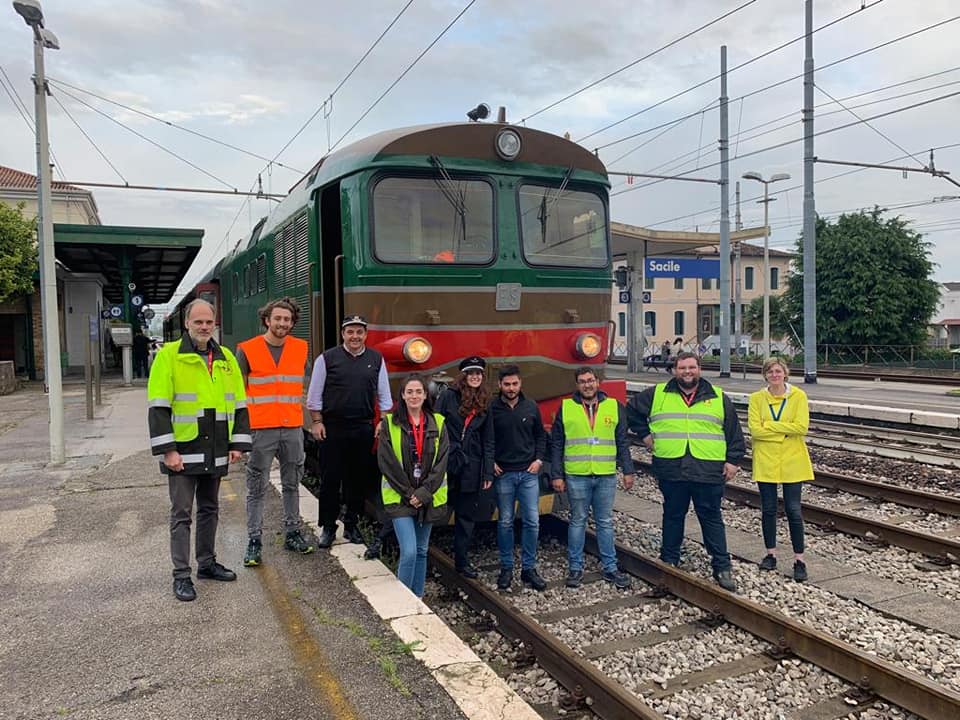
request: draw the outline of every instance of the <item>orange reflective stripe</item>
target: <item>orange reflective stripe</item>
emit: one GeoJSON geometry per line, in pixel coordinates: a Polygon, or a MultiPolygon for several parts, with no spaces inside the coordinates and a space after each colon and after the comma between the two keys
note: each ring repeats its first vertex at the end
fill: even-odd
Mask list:
{"type": "Polygon", "coordinates": [[[287,335],[279,363],[275,362],[263,336],[258,336],[240,344],[250,369],[247,381],[247,405],[252,429],[303,426],[302,402],[303,392],[303,377],[308,349],[306,341],[287,335]]]}

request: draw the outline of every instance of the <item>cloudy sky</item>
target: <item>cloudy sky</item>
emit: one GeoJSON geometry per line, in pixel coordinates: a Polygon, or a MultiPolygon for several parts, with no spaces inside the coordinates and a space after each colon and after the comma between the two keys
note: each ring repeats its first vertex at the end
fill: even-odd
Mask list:
{"type": "MultiPolygon", "coordinates": [[[[465,111],[480,102],[507,107],[508,120],[571,137],[599,153],[611,170],[718,177],[719,97],[719,47],[728,47],[732,179],[748,171],[790,173],[794,179],[776,184],[778,202],[771,204],[772,247],[792,248],[802,220],[802,142],[751,154],[801,137],[802,80],[794,79],[762,92],[755,92],[802,73],[803,41],[755,59],[803,34],[802,0],[597,0],[587,3],[559,0],[411,0],[367,0],[352,3],[226,0],[43,1],[47,27],[58,35],[62,50],[46,52],[48,75],[55,81],[48,116],[58,179],[169,186],[249,190],[261,173],[264,190],[283,193],[335,143],[345,144],[387,127],[463,120],[465,111]],[[745,3],[734,14],[562,103],[544,108],[745,3]],[[459,20],[352,131],[351,126],[465,7],[459,20]],[[267,164],[336,90],[332,100],[278,158],[278,164],[267,164]],[[341,81],[399,13],[400,18],[341,88],[341,81]],[[114,170],[72,121],[91,137],[114,170]]],[[[818,68],[916,31],[922,32],[817,72],[817,132],[960,92],[960,60],[955,49],[960,23],[957,0],[816,0],[815,28],[854,13],[814,36],[818,68]]],[[[930,241],[938,280],[960,280],[960,187],[929,175],[817,165],[816,206],[825,215],[880,205],[895,208],[930,241]]],[[[823,158],[921,167],[931,147],[951,146],[936,151],[936,166],[960,176],[960,94],[818,137],[815,154],[823,158]]],[[[96,189],[103,223],[204,228],[204,248],[187,280],[192,283],[269,210],[269,202],[225,196],[96,189]]],[[[660,229],[719,230],[719,188],[677,181],[649,184],[613,178],[612,219],[660,229]]],[[[0,66],[32,116],[32,37],[7,2],[0,11],[0,66]]],[[[34,135],[6,92],[0,92],[0,164],[35,173],[34,135]]],[[[757,182],[743,182],[745,226],[762,224],[757,182]]]]}

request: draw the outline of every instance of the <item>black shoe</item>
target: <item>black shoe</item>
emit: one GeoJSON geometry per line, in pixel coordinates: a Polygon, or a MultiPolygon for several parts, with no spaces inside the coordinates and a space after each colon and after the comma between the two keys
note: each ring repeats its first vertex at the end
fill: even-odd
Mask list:
{"type": "Polygon", "coordinates": [[[805,563],[800,560],[796,560],[793,569],[793,577],[796,582],[803,582],[808,579],[808,575],[805,563]]]}
{"type": "Polygon", "coordinates": [[[775,555],[768,554],[760,561],[759,566],[760,570],[767,571],[772,571],[776,569],[777,565],[777,559],[775,555]]]}
{"type": "Polygon", "coordinates": [[[333,543],[336,535],[336,527],[331,528],[325,527],[322,530],[318,539],[317,546],[322,549],[330,548],[333,543]]]}
{"type": "Polygon", "coordinates": [[[357,526],[352,526],[346,527],[345,525],[344,532],[344,538],[349,542],[355,544],[364,544],[365,542],[362,534],[357,526]]]}
{"type": "Polygon", "coordinates": [[[314,546],[305,540],[299,530],[286,533],[284,547],[288,550],[303,554],[308,554],[314,552],[314,546]]]}
{"type": "Polygon", "coordinates": [[[618,569],[611,571],[603,571],[602,577],[605,581],[613,584],[619,589],[628,589],[631,585],[631,579],[625,574],[618,569]]]}
{"type": "Polygon", "coordinates": [[[255,567],[260,565],[262,561],[262,542],[258,539],[250,539],[246,551],[243,561],[243,565],[246,567],[255,567]]]}
{"type": "Polygon", "coordinates": [[[547,584],[538,573],[536,569],[529,569],[521,571],[521,579],[522,583],[529,586],[537,591],[545,591],[547,584]]]}
{"type": "Polygon", "coordinates": [[[173,585],[174,595],[178,600],[187,602],[195,600],[197,596],[192,580],[189,576],[185,578],[174,578],[173,585]]]}
{"type": "Polygon", "coordinates": [[[381,548],[382,542],[378,535],[374,539],[368,547],[364,554],[364,559],[369,560],[379,559],[381,556],[381,548]]]}
{"type": "Polygon", "coordinates": [[[723,588],[731,592],[736,592],[737,586],[733,578],[731,569],[727,568],[722,570],[713,572],[713,577],[718,584],[723,588]]]}
{"type": "Polygon", "coordinates": [[[457,569],[457,571],[461,576],[470,579],[476,579],[480,576],[476,568],[469,564],[457,569]]]}
{"type": "Polygon", "coordinates": [[[582,584],[584,574],[582,570],[570,570],[566,579],[565,584],[567,588],[579,588],[582,584]]]}
{"type": "Polygon", "coordinates": [[[210,579],[220,581],[235,581],[238,577],[233,571],[216,562],[204,567],[198,568],[197,577],[201,579],[210,579]]]}
{"type": "Polygon", "coordinates": [[[497,586],[499,590],[509,590],[512,584],[513,574],[513,568],[501,569],[497,581],[497,586]]]}

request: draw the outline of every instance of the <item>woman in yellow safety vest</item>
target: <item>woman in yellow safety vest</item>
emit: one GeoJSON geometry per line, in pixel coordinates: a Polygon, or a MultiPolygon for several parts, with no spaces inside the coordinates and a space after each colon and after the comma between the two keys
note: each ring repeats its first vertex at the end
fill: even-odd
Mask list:
{"type": "Polygon", "coordinates": [[[804,558],[804,527],[801,508],[802,482],[813,479],[813,469],[804,439],[809,427],[809,412],[807,396],[803,391],[787,383],[789,372],[787,365],[780,358],[771,358],[764,363],[762,372],[768,386],[751,394],[749,401],[748,422],[752,438],[752,475],[760,490],[762,533],[767,553],[759,565],[762,570],[774,570],[777,564],[776,549],[777,487],[782,484],[784,507],[787,516],[790,537],[795,557],[792,576],[800,583],[808,578],[804,558]]]}
{"type": "Polygon", "coordinates": [[[401,384],[399,401],[393,413],[385,414],[381,422],[377,457],[382,476],[381,491],[386,516],[391,519],[400,549],[397,577],[418,597],[422,597],[424,591],[428,545],[432,524],[443,520],[446,514],[447,488],[446,469],[449,443],[443,427],[443,416],[433,412],[425,381],[418,375],[409,375],[401,384]]]}

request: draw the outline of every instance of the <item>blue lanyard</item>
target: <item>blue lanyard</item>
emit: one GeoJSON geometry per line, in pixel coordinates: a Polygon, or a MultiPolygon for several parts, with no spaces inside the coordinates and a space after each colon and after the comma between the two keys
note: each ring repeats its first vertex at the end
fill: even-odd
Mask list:
{"type": "Polygon", "coordinates": [[[784,409],[787,400],[786,396],[781,402],[779,409],[775,412],[773,404],[768,404],[774,421],[779,421],[784,409]]]}

